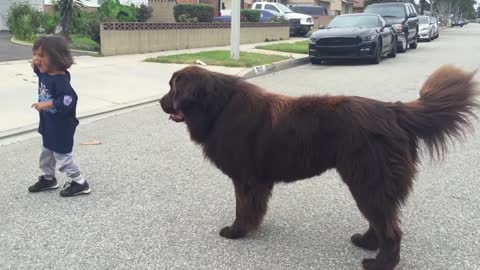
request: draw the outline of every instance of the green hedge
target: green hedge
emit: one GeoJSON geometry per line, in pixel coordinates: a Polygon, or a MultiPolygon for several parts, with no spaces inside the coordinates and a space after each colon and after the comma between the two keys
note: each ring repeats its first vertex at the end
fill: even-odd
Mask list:
{"type": "Polygon", "coordinates": [[[182,22],[183,18],[187,17],[195,21],[195,18],[199,22],[212,22],[214,17],[214,10],[213,6],[204,4],[179,4],[174,7],[174,17],[177,22],[182,22]],[[179,16],[184,15],[186,16],[182,16],[182,20],[179,16]]]}
{"type": "Polygon", "coordinates": [[[28,3],[13,3],[8,11],[5,22],[9,29],[16,39],[23,40],[31,40],[35,39],[35,35],[37,31],[40,27],[42,23],[42,13],[34,8],[28,3]]]}
{"type": "Polygon", "coordinates": [[[251,22],[259,22],[261,14],[260,10],[244,9],[242,9],[241,12],[241,19],[242,21],[251,22]]]}

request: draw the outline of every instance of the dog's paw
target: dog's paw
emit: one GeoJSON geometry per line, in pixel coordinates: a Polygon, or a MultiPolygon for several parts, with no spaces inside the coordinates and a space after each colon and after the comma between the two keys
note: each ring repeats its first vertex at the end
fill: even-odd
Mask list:
{"type": "Polygon", "coordinates": [[[381,270],[381,268],[378,268],[377,264],[376,263],[376,259],[368,258],[370,259],[364,259],[362,262],[363,268],[366,270],[381,270]]]}
{"type": "Polygon", "coordinates": [[[395,266],[380,265],[377,260],[372,258],[367,258],[369,259],[364,259],[362,262],[363,268],[366,270],[394,270],[395,266]]]}
{"type": "Polygon", "coordinates": [[[351,241],[355,246],[372,251],[374,251],[378,249],[379,248],[378,241],[375,239],[370,239],[361,234],[355,234],[351,237],[351,241]]]}
{"type": "Polygon", "coordinates": [[[232,226],[229,226],[222,229],[219,234],[223,237],[225,238],[232,239],[236,239],[244,237],[246,234],[246,233],[232,226]]]}

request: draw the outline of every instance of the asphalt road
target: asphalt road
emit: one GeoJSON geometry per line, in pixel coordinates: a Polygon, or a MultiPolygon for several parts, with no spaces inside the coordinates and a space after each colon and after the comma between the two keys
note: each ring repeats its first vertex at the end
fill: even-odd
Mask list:
{"type": "MultiPolygon", "coordinates": [[[[201,150],[190,141],[184,125],[170,122],[159,107],[155,106],[80,126],[77,138],[76,156],[94,189],[90,196],[62,199],[57,191],[40,194],[28,194],[26,188],[36,178],[40,138],[0,147],[0,269],[252,269],[360,269],[360,259],[376,255],[356,248],[349,241],[351,234],[365,230],[367,225],[359,213],[346,187],[333,170],[320,177],[289,185],[276,186],[265,222],[259,231],[242,240],[226,240],[218,236],[219,229],[232,222],[234,214],[234,195],[230,181],[202,157],[201,150]],[[101,145],[83,146],[78,143],[99,140],[101,145]]],[[[465,143],[457,145],[442,162],[425,161],[402,217],[404,234],[402,245],[402,259],[398,269],[431,270],[480,269],[480,186],[479,182],[480,136],[472,134],[465,143]]],[[[309,94],[340,94],[359,95],[386,100],[411,100],[417,98],[421,84],[431,72],[442,64],[451,63],[470,69],[477,68],[480,48],[480,25],[471,24],[463,28],[449,29],[441,33],[440,40],[420,44],[418,49],[384,61],[379,65],[303,66],[252,81],[275,91],[292,95],[309,94]]]]}
{"type": "Polygon", "coordinates": [[[5,31],[0,31],[0,62],[2,61],[23,60],[30,59],[32,54],[32,48],[29,46],[15,44],[10,41],[11,34],[5,31]]]}
{"type": "MultiPolygon", "coordinates": [[[[23,60],[31,59],[32,55],[32,47],[30,46],[21,45],[10,42],[11,37],[11,33],[4,31],[0,31],[0,62],[6,61],[23,60]]],[[[72,52],[74,56],[83,55],[86,53],[72,52]]]]}

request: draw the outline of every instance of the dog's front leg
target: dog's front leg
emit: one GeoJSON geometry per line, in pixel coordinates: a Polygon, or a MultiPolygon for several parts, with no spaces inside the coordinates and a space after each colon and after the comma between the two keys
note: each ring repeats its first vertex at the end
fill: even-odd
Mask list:
{"type": "Polygon", "coordinates": [[[271,195],[273,185],[269,185],[253,183],[238,183],[234,181],[236,200],[236,217],[234,222],[231,226],[223,228],[220,232],[220,236],[231,239],[242,238],[249,232],[257,228],[261,223],[266,213],[268,206],[268,201],[271,195]]]}

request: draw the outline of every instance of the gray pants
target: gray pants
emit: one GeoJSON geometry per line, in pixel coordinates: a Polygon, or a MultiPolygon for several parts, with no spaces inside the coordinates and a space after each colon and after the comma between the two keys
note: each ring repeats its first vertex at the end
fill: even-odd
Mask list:
{"type": "Polygon", "coordinates": [[[75,162],[73,158],[73,153],[63,154],[56,153],[42,146],[42,151],[40,157],[40,168],[44,176],[49,177],[54,177],[55,175],[56,164],[59,163],[59,171],[66,173],[67,176],[72,179],[78,179],[81,175],[79,166],[75,162]]]}

